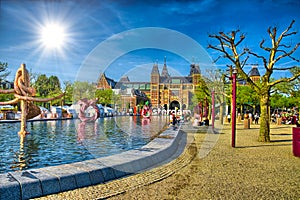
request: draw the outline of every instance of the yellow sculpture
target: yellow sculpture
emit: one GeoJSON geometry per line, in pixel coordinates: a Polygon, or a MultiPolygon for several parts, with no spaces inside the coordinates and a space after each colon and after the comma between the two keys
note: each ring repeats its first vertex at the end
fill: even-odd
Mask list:
{"type": "Polygon", "coordinates": [[[38,106],[37,106],[32,103],[33,101],[38,102],[45,102],[60,98],[65,94],[62,94],[56,97],[50,98],[35,98],[35,89],[31,87],[30,86],[29,74],[26,68],[25,64],[21,64],[20,68],[17,70],[14,82],[14,89],[4,90],[0,89],[0,93],[8,94],[13,92],[15,99],[5,102],[0,102],[0,105],[4,105],[15,104],[19,102],[20,102],[21,106],[21,125],[19,133],[20,135],[24,136],[28,133],[26,130],[26,119],[34,117],[40,114],[40,110],[38,106]]]}

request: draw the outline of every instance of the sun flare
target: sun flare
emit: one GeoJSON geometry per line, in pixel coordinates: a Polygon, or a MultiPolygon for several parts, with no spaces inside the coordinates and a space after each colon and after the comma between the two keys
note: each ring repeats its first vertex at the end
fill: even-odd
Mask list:
{"type": "Polygon", "coordinates": [[[65,39],[66,35],[64,28],[62,26],[58,24],[48,24],[41,28],[41,41],[46,48],[52,49],[61,48],[63,45],[66,38],[65,39]]]}

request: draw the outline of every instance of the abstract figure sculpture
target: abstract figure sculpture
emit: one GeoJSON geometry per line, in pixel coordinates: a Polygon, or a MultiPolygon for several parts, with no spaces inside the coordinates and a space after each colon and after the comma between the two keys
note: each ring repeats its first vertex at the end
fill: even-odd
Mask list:
{"type": "Polygon", "coordinates": [[[0,89],[0,93],[8,94],[13,92],[15,99],[5,102],[0,102],[0,105],[4,105],[15,104],[19,102],[20,102],[21,106],[21,125],[20,129],[19,134],[23,136],[27,134],[26,127],[26,120],[30,118],[34,117],[40,114],[40,110],[38,106],[35,105],[31,102],[45,102],[60,98],[65,94],[62,94],[56,97],[50,98],[35,98],[35,89],[31,87],[30,88],[30,83],[28,71],[27,70],[25,64],[21,64],[20,68],[17,70],[14,82],[14,89],[4,90],[0,89]]]}
{"type": "Polygon", "coordinates": [[[97,120],[100,116],[100,112],[98,106],[96,105],[97,99],[93,100],[89,100],[86,98],[79,100],[78,103],[80,105],[80,109],[78,117],[79,117],[82,122],[88,122],[97,120]],[[91,106],[94,110],[95,112],[93,116],[86,116],[86,113],[87,109],[91,106]]]}

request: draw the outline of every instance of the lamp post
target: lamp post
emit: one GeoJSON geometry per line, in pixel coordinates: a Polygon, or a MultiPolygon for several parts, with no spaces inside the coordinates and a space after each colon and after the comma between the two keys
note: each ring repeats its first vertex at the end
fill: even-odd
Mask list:
{"type": "Polygon", "coordinates": [[[213,89],[212,92],[212,129],[214,133],[214,129],[215,115],[215,93],[213,89]]]}
{"type": "Polygon", "coordinates": [[[232,83],[232,109],[231,114],[232,112],[232,118],[231,116],[232,120],[232,147],[235,147],[236,128],[236,82],[237,70],[235,67],[232,72],[232,77],[231,75],[232,83]]]}

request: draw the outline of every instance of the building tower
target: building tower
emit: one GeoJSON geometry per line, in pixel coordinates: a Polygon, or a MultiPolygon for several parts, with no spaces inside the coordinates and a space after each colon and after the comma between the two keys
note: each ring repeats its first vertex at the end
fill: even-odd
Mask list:
{"type": "Polygon", "coordinates": [[[166,79],[170,78],[170,76],[167,69],[166,60],[166,56],[164,59],[164,65],[162,70],[161,77],[164,77],[166,79]]]}
{"type": "Polygon", "coordinates": [[[193,79],[192,80],[194,91],[198,88],[200,83],[201,83],[201,73],[199,65],[192,63],[190,66],[190,72],[189,76],[193,79]]]}
{"type": "Polygon", "coordinates": [[[256,65],[253,65],[251,71],[250,69],[249,75],[250,79],[254,82],[256,82],[260,81],[260,74],[258,70],[256,65]]]}
{"type": "Polygon", "coordinates": [[[150,91],[150,96],[151,102],[153,107],[158,107],[160,99],[159,98],[159,92],[160,76],[159,72],[158,65],[157,63],[154,63],[151,74],[150,91]]]}

